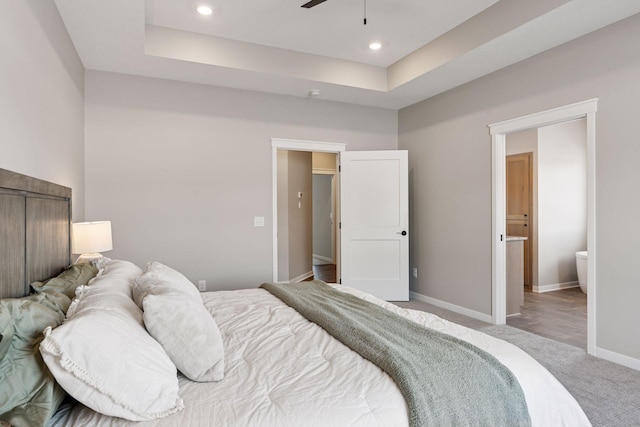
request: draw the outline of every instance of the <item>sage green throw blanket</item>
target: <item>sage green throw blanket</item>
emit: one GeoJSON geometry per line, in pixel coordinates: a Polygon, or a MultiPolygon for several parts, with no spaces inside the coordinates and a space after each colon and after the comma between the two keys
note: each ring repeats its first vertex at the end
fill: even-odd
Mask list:
{"type": "Polygon", "coordinates": [[[492,355],[462,340],[427,328],[377,305],[352,295],[335,290],[323,282],[315,281],[284,285],[265,284],[261,286],[305,317],[320,326],[341,342],[388,373],[403,394],[409,409],[409,421],[411,426],[527,426],[531,424],[523,391],[513,374],[492,355]]]}

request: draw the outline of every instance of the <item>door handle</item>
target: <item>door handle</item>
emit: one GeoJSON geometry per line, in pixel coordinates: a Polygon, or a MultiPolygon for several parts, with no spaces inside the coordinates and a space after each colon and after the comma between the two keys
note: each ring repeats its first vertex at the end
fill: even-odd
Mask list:
{"type": "Polygon", "coordinates": [[[402,232],[398,232],[397,234],[401,234],[402,236],[406,236],[407,234],[407,233],[404,229],[402,232]]]}

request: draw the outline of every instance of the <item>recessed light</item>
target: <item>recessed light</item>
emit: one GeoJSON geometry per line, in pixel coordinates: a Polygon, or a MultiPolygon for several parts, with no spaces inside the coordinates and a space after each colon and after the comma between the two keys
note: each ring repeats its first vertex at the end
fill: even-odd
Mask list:
{"type": "Polygon", "coordinates": [[[377,50],[381,48],[382,47],[381,43],[377,42],[372,42],[369,46],[370,49],[373,50],[377,50]]]}
{"type": "Polygon", "coordinates": [[[314,89],[309,91],[309,96],[312,97],[316,97],[320,95],[320,90],[314,89]]]}
{"type": "Polygon", "coordinates": [[[212,10],[210,7],[206,6],[202,5],[204,6],[199,6],[196,11],[202,15],[211,15],[213,11],[212,10]]]}

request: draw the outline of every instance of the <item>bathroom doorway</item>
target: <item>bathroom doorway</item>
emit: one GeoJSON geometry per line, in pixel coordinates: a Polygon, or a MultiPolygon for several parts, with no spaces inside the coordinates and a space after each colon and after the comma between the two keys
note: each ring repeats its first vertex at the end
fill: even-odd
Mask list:
{"type": "Polygon", "coordinates": [[[587,206],[587,250],[589,255],[587,262],[587,286],[589,297],[587,303],[587,353],[595,354],[596,346],[595,311],[596,305],[596,293],[595,260],[597,255],[595,246],[596,230],[595,199],[595,148],[596,144],[595,125],[598,99],[589,100],[520,117],[489,125],[492,142],[492,192],[493,198],[492,225],[492,319],[494,324],[506,324],[506,230],[505,165],[507,135],[529,129],[538,128],[584,118],[586,122],[587,157],[587,188],[586,192],[587,206]]]}
{"type": "MultiPolygon", "coordinates": [[[[585,349],[587,345],[587,295],[582,292],[579,284],[576,263],[576,252],[586,251],[587,241],[587,153],[586,118],[520,131],[506,136],[506,230],[507,236],[521,236],[527,238],[521,243],[524,247],[523,267],[523,290],[521,302],[514,308],[512,303],[507,310],[507,321],[508,325],[585,349]]],[[[507,254],[512,248],[518,242],[508,242],[507,254]]],[[[507,272],[512,271],[514,267],[507,262],[507,272]]],[[[509,293],[511,284],[507,283],[509,293]]]]}

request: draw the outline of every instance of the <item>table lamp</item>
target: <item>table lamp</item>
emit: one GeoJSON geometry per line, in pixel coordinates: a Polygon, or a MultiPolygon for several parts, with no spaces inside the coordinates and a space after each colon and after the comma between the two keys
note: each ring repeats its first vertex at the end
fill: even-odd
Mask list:
{"type": "Polygon", "coordinates": [[[88,263],[98,259],[103,256],[100,252],[108,251],[113,249],[112,240],[111,221],[97,221],[93,222],[72,223],[72,253],[81,255],[76,261],[77,264],[88,263]]]}

